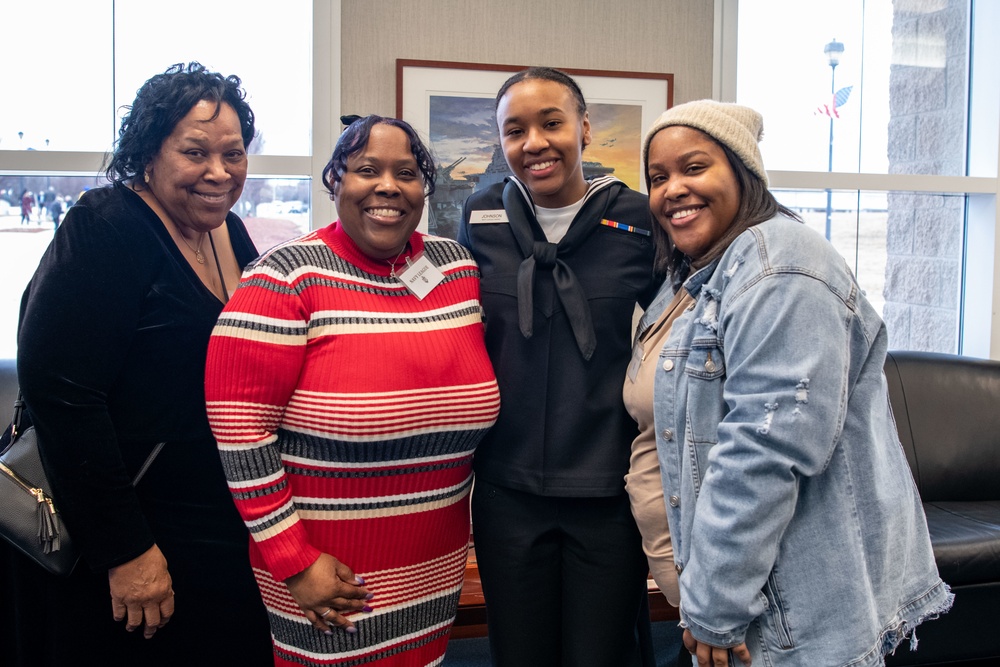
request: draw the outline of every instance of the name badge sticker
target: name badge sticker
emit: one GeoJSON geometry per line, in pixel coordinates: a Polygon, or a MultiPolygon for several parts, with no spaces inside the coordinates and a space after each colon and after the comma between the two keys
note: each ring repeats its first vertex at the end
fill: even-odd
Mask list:
{"type": "Polygon", "coordinates": [[[470,213],[470,224],[491,224],[504,223],[509,224],[509,220],[507,213],[504,209],[495,209],[491,210],[475,210],[470,213]]]}
{"type": "Polygon", "coordinates": [[[425,255],[421,254],[418,259],[406,258],[407,267],[399,273],[397,277],[412,294],[421,300],[444,280],[444,275],[425,255]]]}

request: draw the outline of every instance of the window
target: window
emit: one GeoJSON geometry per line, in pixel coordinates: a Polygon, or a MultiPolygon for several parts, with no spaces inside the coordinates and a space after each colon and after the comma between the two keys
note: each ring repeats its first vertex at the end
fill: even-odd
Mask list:
{"type": "Polygon", "coordinates": [[[174,63],[197,60],[214,71],[239,75],[256,116],[258,135],[256,154],[306,156],[311,154],[312,94],[312,0],[285,0],[278,12],[268,0],[248,0],[237,5],[190,0],[173,0],[169,12],[140,0],[93,0],[83,3],[66,0],[35,0],[11,5],[4,24],[22,28],[8,31],[0,42],[0,58],[6,63],[29,62],[10,83],[19,103],[7,105],[0,120],[0,150],[108,151],[115,139],[123,107],[130,104],[142,82],[174,63]],[[66,66],[72,62],[88,64],[78,69],[66,66]],[[281,60],[276,62],[274,52],[280,48],[281,60]]]}
{"type": "Polygon", "coordinates": [[[993,242],[996,217],[998,112],[995,99],[1000,88],[995,40],[989,29],[1000,17],[996,3],[966,0],[902,3],[889,0],[851,0],[825,5],[787,0],[716,0],[719,64],[715,83],[716,97],[753,106],[765,116],[765,136],[760,146],[777,199],[797,211],[845,256],[871,301],[880,308],[887,325],[891,347],[990,356],[993,303],[993,242]],[[786,28],[775,35],[776,16],[786,28]]]}
{"type": "Polygon", "coordinates": [[[116,137],[123,105],[129,104],[143,81],[174,63],[197,60],[213,70],[240,76],[256,117],[258,138],[251,146],[249,178],[237,207],[260,251],[311,228],[313,219],[323,224],[333,218],[333,208],[316,178],[328,158],[339,106],[334,97],[339,88],[339,0],[286,0],[279,7],[267,0],[246,0],[240,3],[207,3],[202,0],[175,0],[167,13],[158,5],[135,0],[35,0],[6,7],[4,25],[13,26],[0,41],[0,62],[25,64],[8,83],[14,96],[0,114],[0,309],[9,315],[0,318],[0,359],[16,355],[15,333],[20,296],[52,234],[54,223],[48,202],[42,207],[42,198],[74,202],[82,189],[104,183],[97,174],[116,137]],[[30,192],[34,202],[29,218],[21,224],[21,193],[30,192]]]}

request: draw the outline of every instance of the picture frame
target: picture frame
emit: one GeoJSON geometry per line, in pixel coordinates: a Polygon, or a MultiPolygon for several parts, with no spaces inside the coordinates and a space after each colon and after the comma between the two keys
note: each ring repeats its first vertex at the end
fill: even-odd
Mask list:
{"type": "MultiPolygon", "coordinates": [[[[462,204],[471,192],[503,179],[508,172],[500,147],[494,112],[495,94],[509,77],[528,66],[447,61],[396,59],[396,116],[411,124],[430,149],[438,169],[437,190],[428,201],[419,230],[455,239],[460,221],[462,204]]],[[[617,176],[631,188],[642,192],[646,191],[641,162],[641,141],[644,132],[673,101],[674,77],[669,73],[599,70],[557,67],[577,80],[587,102],[591,125],[592,141],[583,155],[586,178],[606,172],[617,176]]]]}

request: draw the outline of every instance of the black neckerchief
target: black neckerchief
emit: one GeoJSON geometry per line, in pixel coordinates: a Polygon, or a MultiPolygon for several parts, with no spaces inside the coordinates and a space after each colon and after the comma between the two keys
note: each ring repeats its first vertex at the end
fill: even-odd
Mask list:
{"type": "Polygon", "coordinates": [[[531,223],[535,218],[533,208],[516,186],[508,177],[503,190],[502,201],[508,215],[510,228],[525,258],[519,267],[517,280],[519,327],[525,338],[531,338],[533,331],[533,298],[535,270],[539,268],[552,271],[558,297],[567,315],[580,352],[586,360],[590,360],[596,348],[596,336],[587,299],[572,270],[559,256],[571,253],[597,228],[598,224],[583,224],[576,222],[596,206],[601,213],[597,220],[603,219],[623,186],[620,182],[615,182],[592,195],[584,204],[561,241],[557,245],[539,238],[535,230],[541,230],[536,223],[533,228],[531,223]]]}

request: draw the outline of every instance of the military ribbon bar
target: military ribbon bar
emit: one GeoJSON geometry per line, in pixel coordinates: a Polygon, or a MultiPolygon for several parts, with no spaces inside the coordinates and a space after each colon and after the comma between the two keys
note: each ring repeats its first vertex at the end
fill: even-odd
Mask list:
{"type": "Polygon", "coordinates": [[[647,230],[605,219],[601,219],[600,224],[624,231],[639,234],[645,236],[651,236],[651,232],[647,230]]]}

